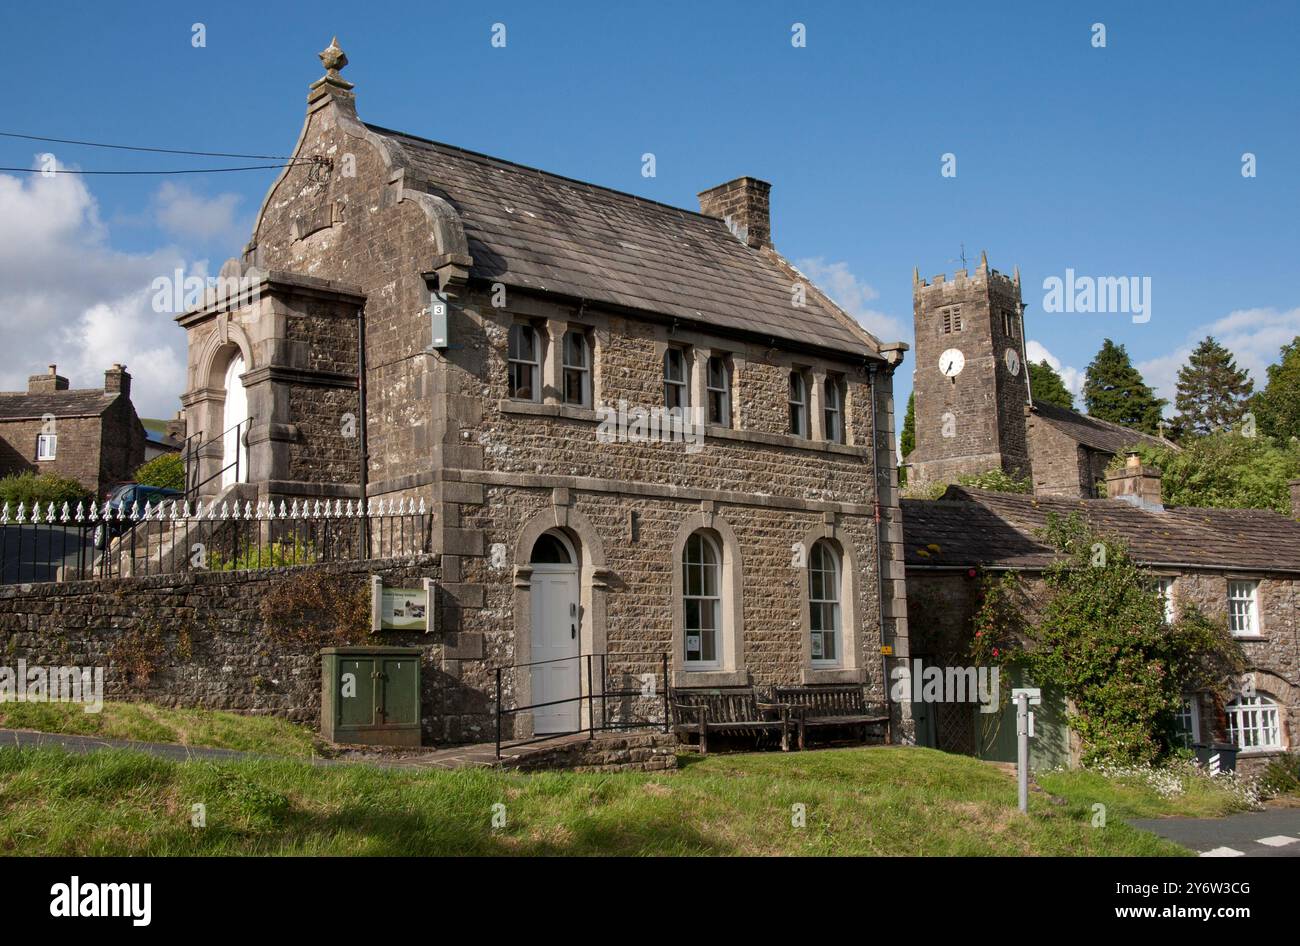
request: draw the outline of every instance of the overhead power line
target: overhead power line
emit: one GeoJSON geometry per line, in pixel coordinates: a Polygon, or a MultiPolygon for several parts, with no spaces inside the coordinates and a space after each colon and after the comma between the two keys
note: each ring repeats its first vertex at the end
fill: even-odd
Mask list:
{"type": "Polygon", "coordinates": [[[243,158],[282,161],[293,161],[292,156],[214,152],[171,149],[152,147],[111,144],[81,140],[67,139],[39,136],[8,132],[0,132],[0,137],[5,137],[89,147],[145,152],[214,157],[243,158]]]}
{"type": "Polygon", "coordinates": [[[319,162],[307,161],[299,161],[282,164],[216,168],[156,170],[99,170],[51,169],[11,167],[0,167],[0,172],[13,172],[47,174],[109,175],[160,175],[216,173],[281,168],[315,164],[319,162]]]}

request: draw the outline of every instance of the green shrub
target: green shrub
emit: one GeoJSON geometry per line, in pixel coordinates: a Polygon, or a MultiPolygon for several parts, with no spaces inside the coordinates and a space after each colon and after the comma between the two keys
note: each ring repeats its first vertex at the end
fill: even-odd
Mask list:
{"type": "Polygon", "coordinates": [[[34,503],[40,503],[43,509],[53,502],[59,511],[66,501],[74,510],[78,502],[89,503],[92,498],[91,493],[77,480],[48,472],[37,474],[26,472],[0,478],[0,505],[9,504],[11,516],[16,512],[18,504],[24,504],[29,513],[34,503]]]}
{"type": "Polygon", "coordinates": [[[1271,760],[1259,778],[1260,792],[1266,797],[1291,794],[1300,795],[1300,755],[1290,754],[1271,760]]]}
{"type": "Polygon", "coordinates": [[[1029,478],[1017,479],[1000,469],[991,469],[978,474],[964,474],[958,477],[959,485],[1002,492],[1027,494],[1032,491],[1032,483],[1029,478]]]}
{"type": "Polygon", "coordinates": [[[229,557],[217,549],[209,553],[208,566],[211,571],[233,571],[313,564],[319,560],[319,554],[314,544],[308,540],[295,538],[266,545],[255,545],[229,557]]]}
{"type": "Polygon", "coordinates": [[[183,459],[179,453],[166,453],[152,459],[140,466],[135,473],[135,481],[144,485],[179,490],[183,490],[185,485],[185,469],[183,459]]]}

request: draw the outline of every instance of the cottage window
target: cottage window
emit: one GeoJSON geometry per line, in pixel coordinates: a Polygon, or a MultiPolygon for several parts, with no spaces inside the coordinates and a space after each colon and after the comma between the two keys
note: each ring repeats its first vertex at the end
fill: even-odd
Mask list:
{"type": "Polygon", "coordinates": [[[38,436],[37,451],[37,461],[50,461],[56,459],[57,447],[57,434],[41,434],[38,436]]]}
{"type": "Polygon", "coordinates": [[[800,371],[792,371],[789,376],[789,403],[790,433],[797,437],[808,437],[807,399],[807,388],[804,376],[800,371]]]}
{"type": "Polygon", "coordinates": [[[1260,632],[1258,601],[1258,581],[1228,581],[1229,628],[1233,636],[1244,637],[1258,636],[1260,632]]]}
{"type": "Polygon", "coordinates": [[[713,539],[704,532],[695,532],[688,539],[682,553],[685,651],[684,662],[687,669],[714,669],[721,666],[719,633],[722,618],[721,581],[721,555],[713,539]]]}
{"type": "Polygon", "coordinates": [[[508,396],[513,399],[535,401],[539,400],[540,350],[536,330],[531,326],[520,323],[512,324],[509,332],[508,349],[509,376],[508,381],[508,396]]]}
{"type": "Polygon", "coordinates": [[[1251,697],[1239,697],[1226,707],[1229,740],[1240,749],[1282,749],[1282,744],[1278,703],[1262,695],[1251,697]]]}
{"type": "Polygon", "coordinates": [[[590,348],[586,334],[578,330],[570,330],[564,335],[563,354],[563,387],[564,403],[585,407],[591,407],[591,367],[590,348]]]}
{"type": "Polygon", "coordinates": [[[833,443],[845,443],[845,432],[843,414],[843,396],[841,380],[833,377],[827,377],[824,386],[824,426],[826,440],[833,443]]]}
{"type": "Polygon", "coordinates": [[[686,357],[684,349],[671,347],[665,350],[663,367],[664,373],[664,389],[665,407],[669,409],[686,409],[690,404],[686,357]]]}
{"type": "Polygon", "coordinates": [[[706,384],[708,397],[708,423],[726,427],[731,426],[731,382],[729,366],[726,359],[721,356],[712,356],[708,359],[706,384]]]}
{"type": "Polygon", "coordinates": [[[1155,593],[1163,608],[1164,621],[1168,624],[1173,624],[1176,620],[1176,615],[1173,598],[1173,591],[1175,579],[1171,577],[1158,577],[1155,583],[1155,593]]]}
{"type": "Polygon", "coordinates": [[[1190,748],[1200,740],[1199,715],[1196,696],[1191,696],[1183,699],[1175,719],[1177,736],[1184,748],[1190,748]]]}
{"type": "Polygon", "coordinates": [[[811,657],[814,665],[836,665],[840,662],[841,616],[840,592],[841,586],[839,556],[828,542],[821,540],[813,545],[809,559],[809,596],[811,641],[811,657]]]}

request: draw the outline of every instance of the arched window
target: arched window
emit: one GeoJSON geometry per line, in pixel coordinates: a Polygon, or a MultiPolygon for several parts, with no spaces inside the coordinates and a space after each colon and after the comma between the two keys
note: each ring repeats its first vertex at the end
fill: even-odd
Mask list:
{"type": "Polygon", "coordinates": [[[1278,749],[1283,748],[1278,704],[1267,696],[1257,695],[1252,697],[1240,696],[1226,707],[1229,740],[1240,749],[1278,749]]]}
{"type": "Polygon", "coordinates": [[[530,557],[530,564],[572,564],[574,559],[567,543],[553,532],[547,532],[538,538],[534,544],[530,557]]]}
{"type": "Polygon", "coordinates": [[[841,572],[839,555],[827,541],[821,540],[813,545],[809,559],[809,626],[812,637],[811,655],[814,665],[838,665],[841,659],[842,647],[841,572]]]}
{"type": "Polygon", "coordinates": [[[539,397],[540,350],[536,330],[531,326],[519,322],[510,326],[508,341],[508,398],[530,401],[537,401],[539,397]]]}
{"type": "Polygon", "coordinates": [[[687,669],[713,669],[721,666],[721,642],[719,637],[722,621],[721,570],[722,557],[714,540],[706,533],[697,531],[689,537],[683,550],[682,565],[682,588],[684,608],[684,635],[685,643],[684,664],[687,669]]]}

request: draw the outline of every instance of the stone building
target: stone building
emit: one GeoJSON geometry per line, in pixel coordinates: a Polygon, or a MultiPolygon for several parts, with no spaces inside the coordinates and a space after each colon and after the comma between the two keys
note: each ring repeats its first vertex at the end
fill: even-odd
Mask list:
{"type": "MultiPolygon", "coordinates": [[[[1002,493],[951,486],[940,500],[902,500],[912,653],[928,661],[947,662],[963,653],[972,633],[972,618],[979,605],[980,570],[1019,572],[1026,580],[1030,616],[1043,589],[1041,577],[1054,555],[1038,534],[1051,512],[1063,517],[1077,511],[1098,532],[1124,540],[1134,557],[1156,575],[1159,593],[1170,617],[1189,604],[1225,622],[1242,647],[1255,695],[1188,693],[1181,720],[1188,745],[1226,739],[1240,746],[1239,764],[1249,770],[1277,753],[1300,746],[1300,520],[1300,483],[1293,484],[1293,519],[1266,510],[1165,507],[1161,502],[1159,472],[1132,457],[1123,471],[1110,475],[1107,499],[1071,499],[1002,493]]],[[[955,751],[978,752],[1001,759],[1010,743],[1003,739],[981,740],[980,720],[969,705],[917,706],[917,741],[955,751]]],[[[1036,748],[1044,765],[1065,762],[1078,746],[1046,745],[1065,731],[1063,726],[1045,733],[1036,748]]],[[[1062,707],[1043,707],[1063,723],[1062,707]]]]}
{"type": "Polygon", "coordinates": [[[115,483],[131,479],[145,455],[145,431],[130,400],[131,376],[122,365],[114,365],[105,372],[104,389],[70,389],[68,378],[58,375],[56,365],[49,365],[48,373],[29,377],[27,392],[0,392],[0,475],[50,472],[75,479],[100,499],[115,483]]]}
{"type": "MultiPolygon", "coordinates": [[[[435,680],[425,731],[439,741],[483,738],[492,720],[483,707],[497,667],[517,667],[507,699],[519,706],[573,698],[587,689],[574,655],[607,655],[611,671],[636,681],[668,655],[673,686],[823,682],[865,683],[884,701],[882,644],[907,654],[906,604],[895,470],[893,376],[907,346],[874,339],[781,256],[772,244],[767,183],[745,176],[701,193],[698,213],[361,122],[338,46],[320,54],[328,73],[312,84],[294,161],[267,193],[244,256],[223,267],[220,291],[178,319],[189,339],[188,435],[202,434],[206,494],[363,500],[421,497],[434,509],[433,547],[440,554],[442,631],[426,674],[435,680]]],[[[587,709],[568,702],[523,720],[540,732],[573,729],[587,709]]],[[[895,721],[906,733],[906,706],[895,721]]]]}
{"type": "Polygon", "coordinates": [[[915,449],[905,458],[910,484],[955,483],[960,475],[999,470],[1018,477],[1032,477],[1033,489],[1039,496],[1094,497],[1110,460],[1137,443],[1166,443],[1159,439],[1051,404],[1036,404],[1031,399],[1019,271],[1010,277],[990,268],[984,254],[973,276],[962,269],[951,280],[940,274],[927,283],[914,273],[915,364],[913,373],[916,427],[915,449]]]}

